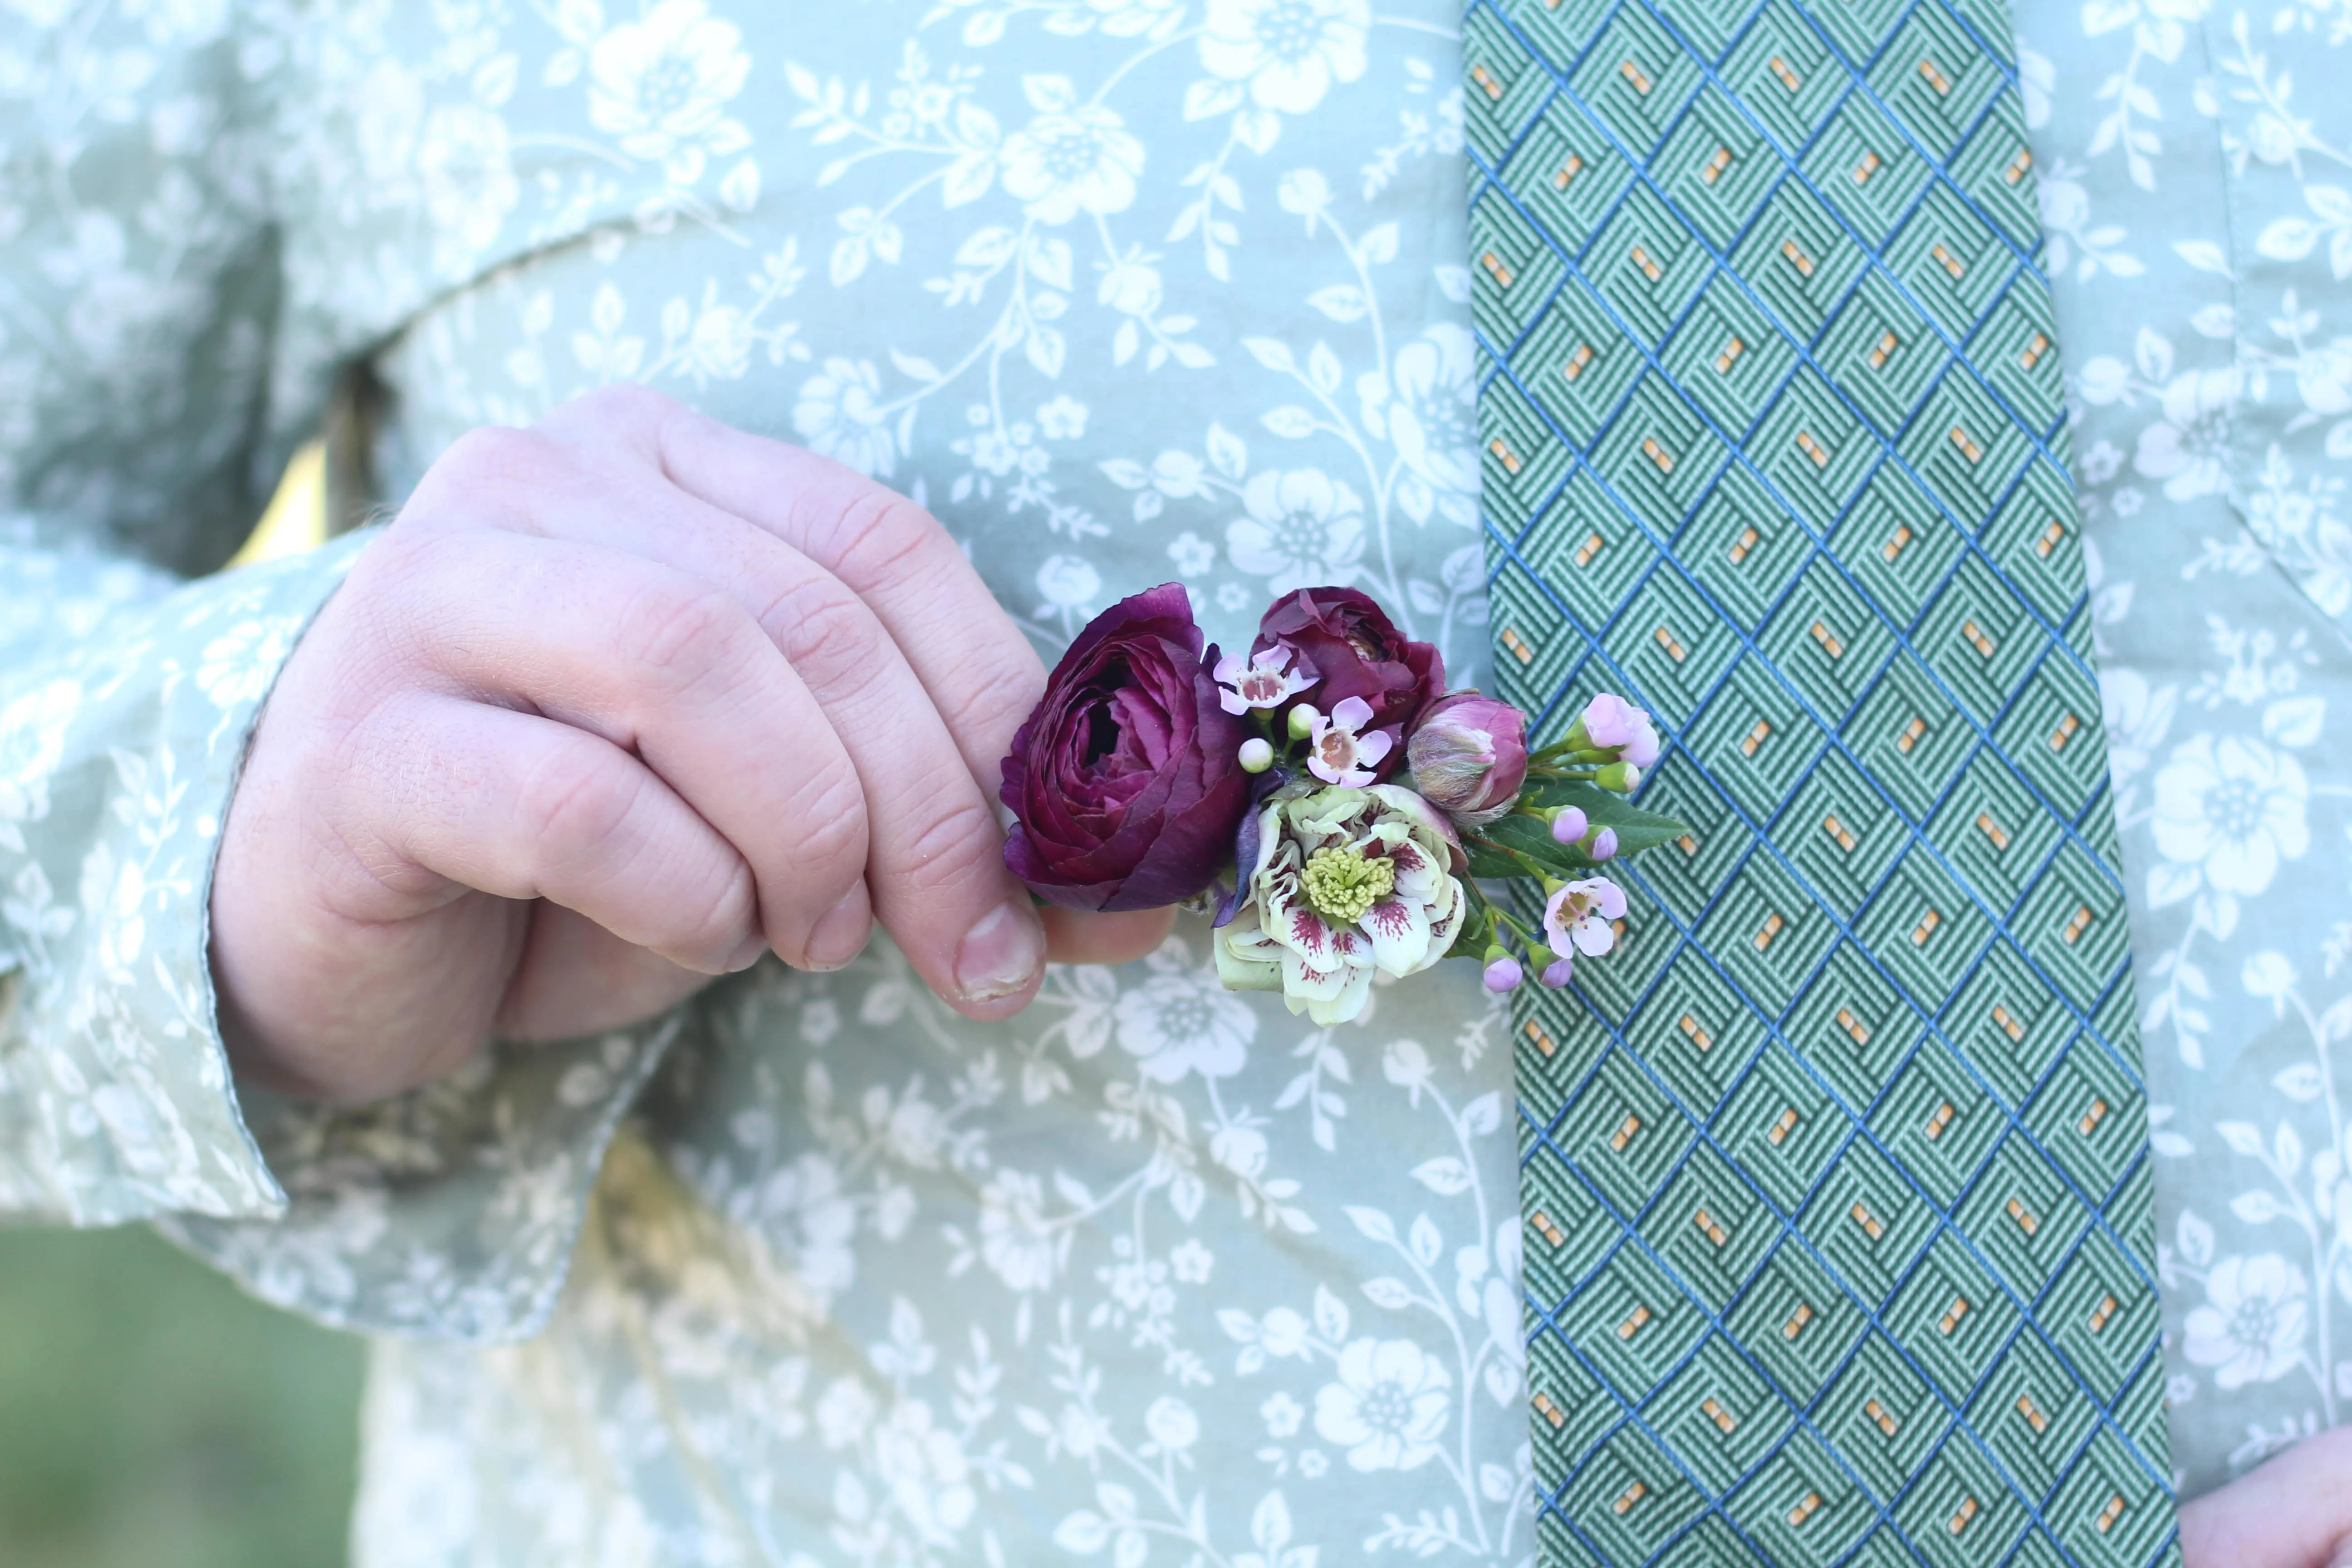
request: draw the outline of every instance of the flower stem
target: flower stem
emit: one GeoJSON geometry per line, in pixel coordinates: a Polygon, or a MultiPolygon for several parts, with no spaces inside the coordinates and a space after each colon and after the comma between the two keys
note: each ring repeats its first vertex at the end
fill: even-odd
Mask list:
{"type": "Polygon", "coordinates": [[[1552,876],[1552,869],[1527,854],[1482,836],[1470,836],[1465,841],[1501,855],[1523,866],[1527,874],[1541,879],[1552,876]]]}

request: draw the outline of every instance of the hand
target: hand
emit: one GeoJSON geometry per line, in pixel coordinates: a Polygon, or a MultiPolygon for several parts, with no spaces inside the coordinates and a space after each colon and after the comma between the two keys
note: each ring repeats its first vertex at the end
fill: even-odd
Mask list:
{"type": "Polygon", "coordinates": [[[364,552],[289,660],[268,701],[228,816],[212,899],[212,953],[224,1032],[238,1071],[289,1092],[358,1101],[415,1087],[459,1065],[490,1038],[559,1039],[643,1019],[771,950],[803,969],[837,969],[861,951],[877,917],[926,983],[965,1016],[1000,1019],[1026,1005],[1048,956],[1118,962],[1157,944],[1170,916],[1041,918],[1003,865],[994,803],[1000,759],[1044,687],[1041,661],[938,522],[903,498],[812,453],[738,432],[643,390],[614,387],[575,400],[530,430],[473,431],[434,465],[387,532],[364,552]]]}
{"type": "Polygon", "coordinates": [[[2180,1518],[2184,1568],[2352,1568],[2352,1428],[2335,1428],[2295,1445],[2237,1480],[2183,1506],[2180,1518]]]}

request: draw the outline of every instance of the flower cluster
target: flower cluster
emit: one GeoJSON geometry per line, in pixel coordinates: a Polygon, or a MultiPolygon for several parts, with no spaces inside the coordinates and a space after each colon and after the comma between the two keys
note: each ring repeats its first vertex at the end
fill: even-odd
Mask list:
{"type": "Polygon", "coordinates": [[[1245,654],[1206,646],[1181,585],[1168,584],[1118,603],[1091,622],[1064,657],[1005,763],[1003,800],[1013,816],[1006,862],[1042,900],[1085,910],[1140,910],[1216,894],[1216,963],[1228,989],[1280,991],[1291,1010],[1328,1026],[1360,1016],[1376,973],[1402,979],[1452,956],[1480,961],[1490,990],[1512,990],[1531,968],[1543,985],[1566,986],[1577,958],[1607,953],[1626,905],[1622,889],[1594,868],[1681,834],[1681,826],[1626,803],[1661,752],[1649,715],[1612,693],[1593,697],[1556,742],[1532,750],[1523,711],[1474,690],[1447,691],[1439,651],[1403,636],[1374,599],[1346,587],[1300,588],[1274,602],[1245,654]],[[1527,883],[1541,918],[1519,919],[1489,889],[1527,883]]]}

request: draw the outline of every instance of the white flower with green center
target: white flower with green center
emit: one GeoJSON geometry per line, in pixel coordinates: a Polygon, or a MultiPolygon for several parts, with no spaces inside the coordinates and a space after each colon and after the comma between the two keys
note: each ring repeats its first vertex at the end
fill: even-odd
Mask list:
{"type": "Polygon", "coordinates": [[[1375,970],[1401,978],[1433,965],[1450,949],[1465,913],[1465,893],[1454,872],[1462,861],[1458,842],[1444,817],[1412,791],[1395,785],[1302,791],[1294,784],[1261,807],[1244,898],[1231,921],[1216,932],[1215,953],[1221,979],[1231,989],[1280,990],[1291,1012],[1307,1014],[1319,1026],[1352,1021],[1365,1005],[1375,970]]]}
{"type": "Polygon", "coordinates": [[[1311,909],[1335,925],[1359,922],[1372,905],[1392,891],[1395,879],[1392,863],[1385,858],[1368,858],[1353,844],[1317,848],[1308,858],[1301,877],[1303,895],[1311,909]]]}

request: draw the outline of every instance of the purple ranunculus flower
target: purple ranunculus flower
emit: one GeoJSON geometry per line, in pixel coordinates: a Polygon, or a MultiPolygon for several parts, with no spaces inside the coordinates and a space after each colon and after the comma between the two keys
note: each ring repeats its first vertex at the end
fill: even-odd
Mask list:
{"type": "Polygon", "coordinates": [[[1170,906],[1205,889],[1227,862],[1253,782],[1237,757],[1250,727],[1223,710],[1212,672],[1218,650],[1205,650],[1183,586],[1171,583],[1123,600],[1092,620],[1053,669],[1045,696],[1017,733],[1004,765],[1001,798],[1017,818],[1005,845],[1005,862],[1037,895],[1062,906],[1092,910],[1129,910],[1170,906]]]}
{"type": "Polygon", "coordinates": [[[1525,740],[1525,715],[1515,706],[1472,690],[1445,695],[1427,710],[1412,731],[1407,749],[1415,785],[1423,797],[1458,819],[1475,826],[1494,820],[1510,810],[1525,779],[1528,758],[1525,740]]]}
{"type": "Polygon", "coordinates": [[[1372,597],[1343,586],[1297,589],[1276,600],[1262,619],[1251,662],[1276,647],[1289,648],[1319,679],[1301,700],[1310,699],[1321,713],[1332,713],[1346,698],[1361,699],[1371,711],[1358,733],[1385,732],[1391,744],[1375,776],[1386,777],[1405,757],[1405,731],[1444,689],[1443,658],[1433,645],[1405,639],[1372,597]]]}

